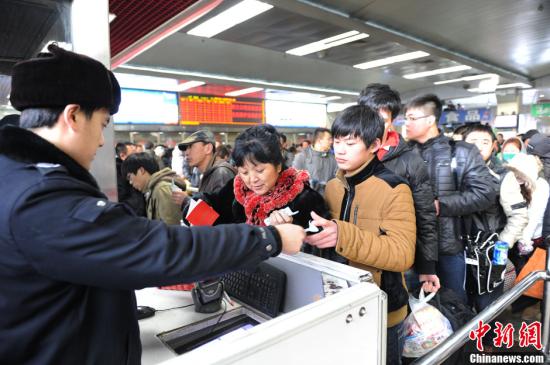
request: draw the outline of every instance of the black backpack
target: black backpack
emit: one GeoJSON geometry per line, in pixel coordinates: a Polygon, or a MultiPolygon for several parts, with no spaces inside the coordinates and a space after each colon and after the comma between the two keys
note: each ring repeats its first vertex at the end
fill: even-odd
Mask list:
{"type": "MultiPolygon", "coordinates": [[[[475,316],[475,314],[471,308],[467,306],[455,292],[448,288],[441,287],[435,296],[428,303],[438,309],[449,321],[452,327],[453,331],[456,331],[463,326],[475,316]]],[[[455,352],[446,360],[442,364],[448,365],[465,364],[465,359],[464,346],[463,348],[455,352]]],[[[418,291],[416,294],[418,298],[418,291]]]]}

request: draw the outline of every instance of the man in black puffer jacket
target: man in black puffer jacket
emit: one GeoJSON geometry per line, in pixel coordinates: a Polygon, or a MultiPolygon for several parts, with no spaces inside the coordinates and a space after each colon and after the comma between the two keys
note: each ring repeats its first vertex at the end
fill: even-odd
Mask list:
{"type": "Polygon", "coordinates": [[[439,237],[439,252],[437,272],[443,286],[453,289],[467,303],[466,291],[464,287],[465,273],[464,246],[460,238],[461,217],[484,211],[491,206],[496,197],[497,188],[494,183],[492,177],[481,156],[478,149],[473,145],[460,141],[453,141],[439,132],[437,124],[442,112],[442,104],[437,96],[430,94],[415,98],[408,103],[405,110],[407,136],[413,141],[411,145],[418,150],[428,167],[433,192],[436,199],[436,209],[439,219],[438,231],[439,237]]]}
{"type": "Polygon", "coordinates": [[[424,282],[424,291],[435,292],[440,288],[440,281],[436,274],[436,265],[438,258],[437,220],[434,202],[434,197],[427,168],[422,158],[417,151],[413,150],[398,133],[392,130],[392,122],[398,115],[401,108],[401,100],[398,92],[383,84],[370,84],[361,91],[358,103],[372,108],[378,112],[385,121],[385,130],[381,147],[377,153],[378,159],[391,171],[407,181],[412,191],[415,209],[417,230],[416,250],[414,268],[419,277],[420,282],[424,282]]]}

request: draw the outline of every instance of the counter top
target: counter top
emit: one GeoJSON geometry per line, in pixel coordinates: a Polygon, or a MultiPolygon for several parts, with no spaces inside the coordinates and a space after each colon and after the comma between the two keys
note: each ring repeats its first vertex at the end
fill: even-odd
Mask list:
{"type": "MultiPolygon", "coordinates": [[[[190,291],[163,290],[156,288],[146,288],[135,292],[138,305],[152,307],[157,311],[154,316],[145,319],[139,320],[140,334],[142,346],[142,365],[150,365],[171,359],[178,356],[175,352],[164,344],[157,336],[158,335],[208,318],[217,316],[223,313],[223,309],[216,313],[208,314],[204,314],[195,312],[190,291]]],[[[228,304],[227,311],[236,307],[228,304]]]]}

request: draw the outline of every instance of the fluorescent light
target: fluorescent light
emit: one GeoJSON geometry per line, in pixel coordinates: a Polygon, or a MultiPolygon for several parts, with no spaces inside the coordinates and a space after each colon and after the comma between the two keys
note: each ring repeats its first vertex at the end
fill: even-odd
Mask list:
{"type": "MultiPolygon", "coordinates": [[[[496,86],[496,89],[519,88],[527,89],[532,87],[531,85],[523,83],[511,83],[509,84],[503,84],[496,86]]],[[[486,90],[482,90],[484,89],[477,87],[479,88],[471,88],[466,91],[473,92],[486,92],[486,90]]]]}
{"type": "Polygon", "coordinates": [[[512,83],[508,84],[503,84],[499,85],[496,87],[497,89],[514,88],[531,88],[532,86],[528,84],[522,83],[512,83]]]}
{"type": "Polygon", "coordinates": [[[292,49],[286,51],[286,53],[298,56],[302,56],[320,51],[355,41],[361,39],[368,37],[369,35],[365,33],[360,33],[354,30],[331,37],[314,42],[292,49]]]}
{"type": "Polygon", "coordinates": [[[257,87],[251,87],[249,88],[248,88],[237,90],[230,92],[224,94],[227,96],[238,96],[246,94],[248,94],[256,92],[263,90],[263,88],[257,87]]]}
{"type": "Polygon", "coordinates": [[[378,67],[386,65],[415,59],[425,57],[430,54],[422,51],[414,51],[416,52],[411,52],[399,55],[366,62],[355,65],[353,67],[361,69],[366,69],[378,67]]]}
{"type": "Polygon", "coordinates": [[[339,94],[356,96],[360,95],[357,91],[319,87],[306,85],[294,84],[279,82],[275,82],[259,79],[238,77],[222,74],[216,74],[201,72],[190,70],[182,70],[160,67],[142,66],[127,64],[120,66],[117,68],[138,71],[142,71],[161,74],[164,75],[168,74],[186,77],[194,77],[198,78],[219,80],[235,82],[268,86],[270,87],[285,88],[318,92],[329,94],[339,94]]]}
{"type": "Polygon", "coordinates": [[[201,86],[205,84],[205,82],[201,81],[187,81],[189,82],[182,83],[177,86],[177,91],[182,91],[196,87],[201,86]]]}
{"type": "Polygon", "coordinates": [[[256,0],[246,0],[237,4],[223,12],[213,17],[187,32],[190,35],[198,36],[210,38],[236,25],[262,13],[274,7],[273,6],[256,0]]]}
{"type": "Polygon", "coordinates": [[[331,97],[327,97],[322,100],[326,102],[328,102],[329,101],[341,99],[341,96],[329,96],[331,97]]]}
{"type": "Polygon", "coordinates": [[[350,106],[357,105],[357,103],[330,103],[328,104],[327,105],[327,113],[330,113],[339,112],[345,109],[350,106]]]}
{"type": "Polygon", "coordinates": [[[462,65],[458,65],[460,66],[456,66],[438,69],[416,73],[411,74],[403,75],[404,78],[409,79],[415,79],[423,77],[431,76],[440,74],[449,73],[467,70],[471,69],[471,67],[470,66],[462,65]]]}
{"type": "Polygon", "coordinates": [[[487,73],[489,74],[484,74],[469,76],[467,76],[455,79],[446,80],[438,81],[434,82],[434,85],[439,85],[458,82],[465,81],[471,81],[484,79],[489,78],[497,77],[499,75],[491,73],[487,73]]]}

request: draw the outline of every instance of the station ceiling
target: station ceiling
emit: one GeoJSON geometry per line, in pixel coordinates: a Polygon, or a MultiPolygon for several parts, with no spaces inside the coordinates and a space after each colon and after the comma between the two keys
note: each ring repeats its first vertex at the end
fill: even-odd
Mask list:
{"type": "MultiPolygon", "coordinates": [[[[338,95],[344,100],[353,100],[362,87],[372,82],[386,83],[401,92],[404,99],[419,93],[434,92],[446,99],[477,95],[467,90],[478,86],[479,80],[467,80],[473,76],[490,73],[499,75],[500,84],[527,83],[550,95],[550,0],[414,0],[263,0],[274,7],[265,12],[209,38],[187,34],[192,29],[239,3],[239,0],[110,0],[110,10],[116,17],[111,23],[111,43],[113,63],[119,72],[172,77],[185,80],[197,79],[216,84],[247,87],[251,86],[338,95]],[[368,34],[365,38],[302,56],[285,53],[290,49],[351,31],[368,34]],[[364,70],[353,66],[361,63],[418,51],[429,53],[425,57],[364,70]],[[467,70],[409,79],[405,75],[454,66],[469,66],[467,70]],[[467,77],[462,81],[438,85],[433,83],[467,77]]],[[[66,33],[68,25],[58,19],[61,11],[65,11],[70,1],[44,0],[1,0],[0,7],[0,74],[8,75],[15,62],[35,55],[52,34],[66,33]]],[[[0,75],[0,93],[6,94],[9,77],[0,75]]]]}

